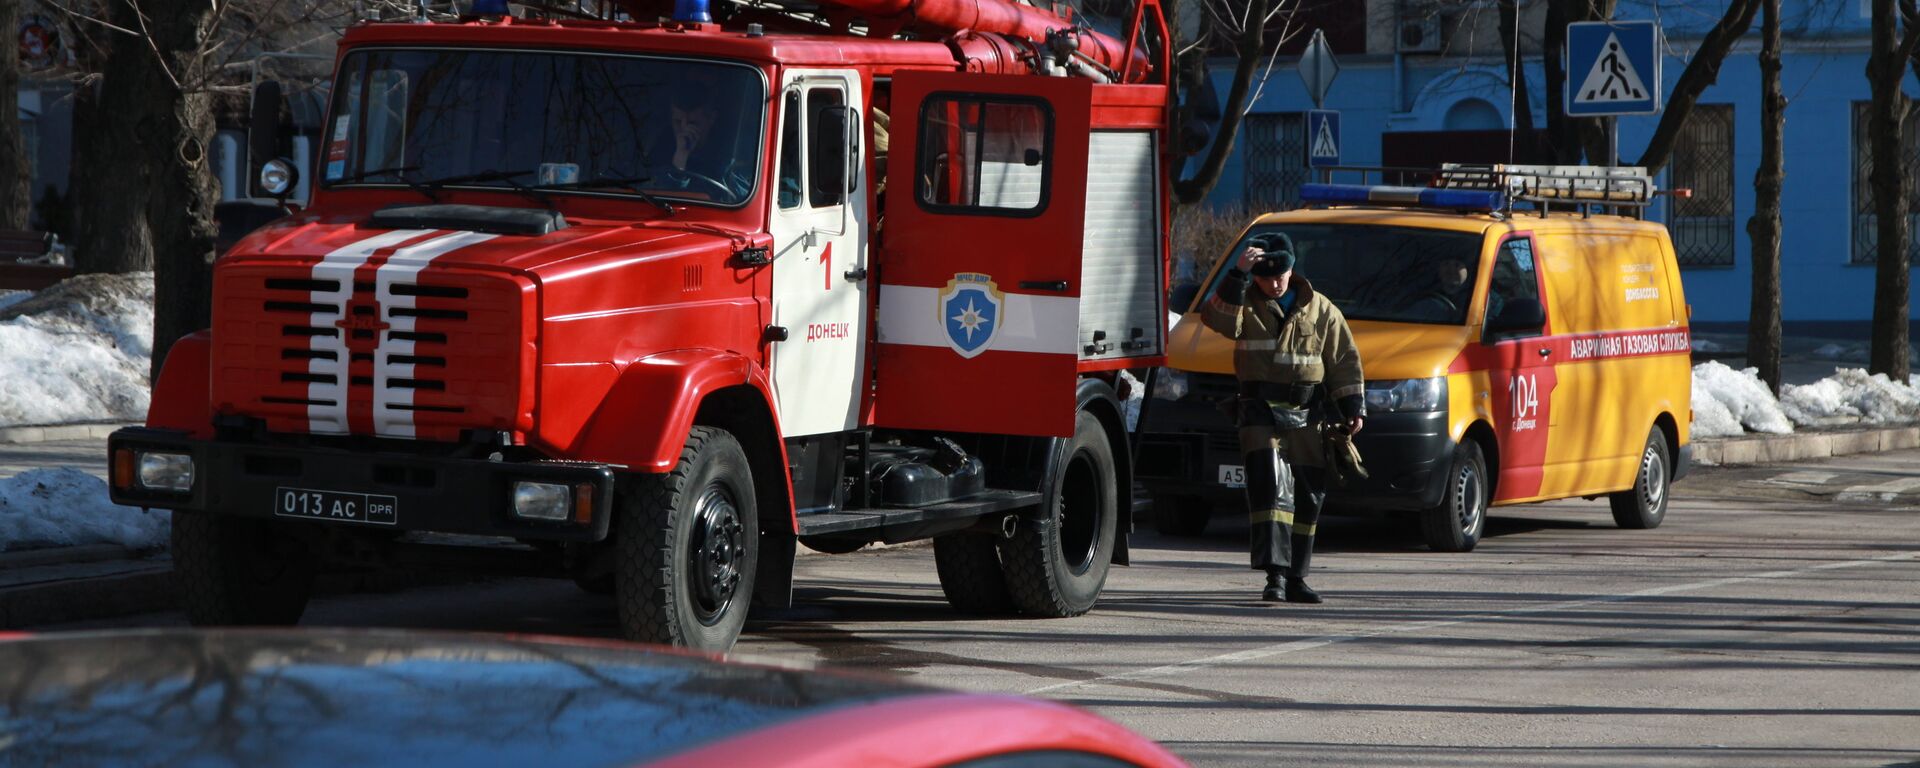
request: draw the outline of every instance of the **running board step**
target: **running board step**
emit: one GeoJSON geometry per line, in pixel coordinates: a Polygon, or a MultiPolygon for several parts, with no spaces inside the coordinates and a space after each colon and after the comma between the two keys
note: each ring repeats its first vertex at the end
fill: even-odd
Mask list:
{"type": "Polygon", "coordinates": [[[880,508],[805,515],[798,518],[800,536],[814,536],[901,530],[905,526],[931,525],[945,522],[968,523],[983,516],[1038,506],[1042,500],[1041,494],[1027,491],[989,490],[971,498],[914,508],[880,508]]]}

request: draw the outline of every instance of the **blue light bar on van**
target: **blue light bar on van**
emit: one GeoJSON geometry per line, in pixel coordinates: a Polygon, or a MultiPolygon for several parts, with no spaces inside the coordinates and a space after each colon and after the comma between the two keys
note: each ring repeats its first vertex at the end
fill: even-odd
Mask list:
{"type": "Polygon", "coordinates": [[[508,0],[472,0],[470,7],[470,14],[478,16],[505,16],[511,14],[508,5],[508,0]]]}
{"type": "Polygon", "coordinates": [[[709,9],[709,0],[675,0],[672,19],[681,23],[710,23],[712,19],[709,9]]]}
{"type": "Polygon", "coordinates": [[[1470,211],[1492,211],[1504,208],[1504,198],[1500,192],[1487,190],[1443,189],[1424,187],[1388,186],[1310,183],[1302,185],[1299,198],[1303,204],[1338,204],[1356,205],[1369,203],[1437,208],[1470,211]]]}

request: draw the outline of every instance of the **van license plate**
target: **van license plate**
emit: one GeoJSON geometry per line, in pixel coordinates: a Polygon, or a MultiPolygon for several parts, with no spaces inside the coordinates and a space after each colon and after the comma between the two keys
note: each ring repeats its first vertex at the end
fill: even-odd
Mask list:
{"type": "Polygon", "coordinates": [[[1245,487],[1245,478],[1244,465],[1219,465],[1218,470],[1218,483],[1224,486],[1237,488],[1245,487]]]}
{"type": "Polygon", "coordinates": [[[274,512],[277,516],[382,525],[397,525],[397,499],[391,496],[281,487],[276,489],[274,512]]]}

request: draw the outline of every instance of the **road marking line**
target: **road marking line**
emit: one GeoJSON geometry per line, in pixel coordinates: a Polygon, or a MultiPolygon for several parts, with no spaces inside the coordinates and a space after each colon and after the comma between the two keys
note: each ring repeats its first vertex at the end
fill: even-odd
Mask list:
{"type": "Polygon", "coordinates": [[[1838,494],[1838,500],[1867,500],[1876,499],[1889,502],[1894,500],[1898,495],[1916,489],[1920,489],[1920,476],[1910,476],[1876,484],[1852,486],[1838,494]]]}
{"type": "Polygon", "coordinates": [[[1839,473],[1816,471],[1795,471],[1768,478],[1764,481],[1772,484],[1795,485],[1824,485],[1836,477],[1839,473]]]}
{"type": "Polygon", "coordinates": [[[1791,570],[1767,572],[1645,589],[1628,593],[1497,611],[1454,619],[1413,622],[1361,633],[1323,636],[1185,661],[1136,671],[1052,684],[1025,690],[1024,695],[1041,695],[1078,687],[1165,677],[1216,667],[1257,660],[1369,638],[1410,633],[1524,614],[1564,610],[1707,589],[1746,582],[1796,577],[1831,570],[1845,569],[1920,559],[1920,551],[1910,551],[1871,559],[1840,561],[1791,570]]]}

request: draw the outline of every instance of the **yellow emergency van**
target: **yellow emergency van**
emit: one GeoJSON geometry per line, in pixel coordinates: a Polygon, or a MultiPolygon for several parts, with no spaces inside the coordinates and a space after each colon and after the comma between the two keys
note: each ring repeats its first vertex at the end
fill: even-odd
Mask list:
{"type": "Polygon", "coordinates": [[[1450,167],[1429,187],[1309,184],[1301,192],[1306,208],[1259,217],[1200,285],[1169,337],[1170,369],[1160,371],[1147,409],[1136,473],[1153,493],[1162,532],[1197,533],[1213,510],[1241,510],[1242,469],[1231,422],[1219,403],[1233,395],[1232,342],[1202,325],[1197,309],[1216,289],[1248,237],[1273,232],[1287,233],[1296,250],[1296,271],[1344,312],[1354,331],[1366,374],[1367,423],[1356,441],[1371,477],[1330,491],[1330,508],[1409,512],[1430,548],[1443,551],[1471,551],[1484,531],[1488,507],[1578,497],[1608,497],[1616,523],[1625,528],[1656,528],[1666,513],[1668,488],[1690,465],[1690,316],[1670,239],[1663,225],[1595,209],[1639,211],[1654,198],[1652,182],[1638,168],[1450,167]]]}

